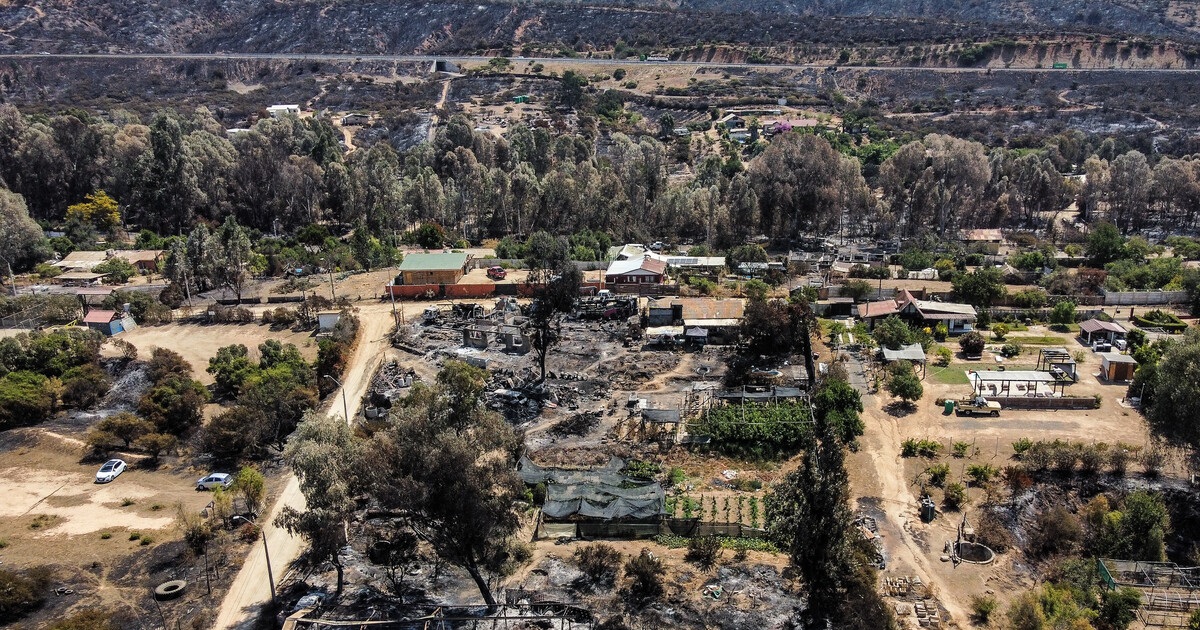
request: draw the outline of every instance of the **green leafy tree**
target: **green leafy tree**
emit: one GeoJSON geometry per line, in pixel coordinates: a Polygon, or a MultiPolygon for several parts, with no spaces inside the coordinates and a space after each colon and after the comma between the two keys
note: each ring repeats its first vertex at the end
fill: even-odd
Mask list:
{"type": "Polygon", "coordinates": [[[860,393],[843,378],[827,377],[820,383],[812,397],[813,413],[819,421],[827,423],[833,432],[844,444],[848,444],[863,434],[865,427],[860,415],[863,409],[860,393]]]}
{"type": "Polygon", "coordinates": [[[841,593],[853,574],[851,539],[851,515],[849,507],[849,489],[844,462],[843,447],[831,424],[818,418],[812,435],[803,455],[800,467],[785,476],[766,497],[767,531],[780,548],[788,553],[791,563],[798,571],[808,591],[808,604],[803,612],[806,627],[824,627],[829,620],[836,618],[842,606],[841,593]]]}
{"type": "Polygon", "coordinates": [[[211,357],[206,371],[214,377],[217,396],[234,396],[240,393],[246,380],[259,369],[248,357],[248,350],[245,345],[237,344],[219,348],[215,356],[211,357]]]}
{"type": "Polygon", "coordinates": [[[861,279],[850,279],[842,287],[841,294],[852,299],[856,302],[861,302],[875,290],[871,283],[861,279]]]}
{"type": "Polygon", "coordinates": [[[122,258],[115,256],[93,267],[93,272],[107,275],[107,280],[112,283],[123,284],[138,273],[136,268],[129,262],[122,258]]]}
{"type": "Polygon", "coordinates": [[[983,352],[986,342],[982,335],[976,331],[972,331],[959,338],[959,346],[965,356],[978,356],[983,352]]]}
{"type": "Polygon", "coordinates": [[[360,487],[357,474],[361,457],[359,444],[344,419],[310,413],[300,425],[285,451],[285,457],[296,474],[306,505],[302,511],[289,506],[284,507],[275,523],[291,533],[302,537],[310,544],[306,557],[313,567],[329,562],[337,572],[336,593],[340,594],[344,585],[344,564],[339,553],[346,543],[345,524],[355,510],[354,489],[360,487]]]}
{"type": "Polygon", "coordinates": [[[1006,295],[1007,291],[1001,273],[999,269],[986,267],[977,269],[970,273],[956,275],[952,283],[953,294],[956,298],[977,308],[987,308],[996,300],[1006,295]]]}
{"type": "Polygon", "coordinates": [[[16,295],[15,280],[15,271],[27,268],[38,262],[40,246],[45,239],[40,227],[30,216],[23,197],[4,188],[0,188],[0,234],[5,235],[0,240],[0,262],[6,266],[10,290],[16,295]]]}
{"type": "Polygon", "coordinates": [[[123,412],[106,418],[95,425],[93,430],[107,433],[112,435],[123,442],[124,447],[127,448],[142,436],[154,432],[155,428],[154,424],[131,413],[123,412]]]}
{"type": "Polygon", "coordinates": [[[1057,302],[1051,311],[1050,318],[1051,323],[1058,326],[1066,326],[1075,323],[1076,315],[1076,304],[1070,300],[1057,302]]]}
{"type": "Polygon", "coordinates": [[[258,513],[262,508],[266,497],[265,478],[262,473],[253,467],[245,466],[238,471],[229,490],[237,497],[242,499],[247,511],[251,513],[258,513]]]}
{"type": "Polygon", "coordinates": [[[745,284],[744,292],[751,301],[764,301],[769,293],[771,287],[766,283],[757,279],[752,279],[745,284]]]}
{"type": "Polygon", "coordinates": [[[891,364],[888,369],[887,389],[889,393],[900,399],[906,404],[910,404],[923,396],[923,386],[910,361],[902,360],[891,364]]]}
{"type": "Polygon", "coordinates": [[[138,413],[155,424],[158,432],[179,436],[185,435],[201,424],[203,407],[208,402],[209,396],[208,390],[199,382],[189,378],[171,377],[154,386],[139,400],[138,413]]]}
{"type": "Polygon", "coordinates": [[[416,231],[414,237],[416,242],[425,249],[439,249],[446,243],[446,234],[442,226],[436,223],[423,223],[416,231]]]}
{"type": "Polygon", "coordinates": [[[522,441],[505,419],[478,403],[478,375],[464,367],[447,365],[433,389],[417,388],[394,412],[389,426],[373,435],[363,452],[372,454],[362,471],[363,487],[384,510],[391,510],[420,538],[430,543],[441,558],[468,571],[490,609],[498,606],[483,572],[498,570],[508,559],[507,542],[518,526],[517,503],[524,495],[524,489],[514,470],[522,441]]]}
{"type": "Polygon", "coordinates": [[[872,334],[881,348],[885,347],[894,350],[911,344],[916,341],[916,333],[908,324],[895,315],[891,315],[876,324],[872,334]]]}
{"type": "Polygon", "coordinates": [[[1115,630],[1124,630],[1130,626],[1137,617],[1137,611],[1141,604],[1141,592],[1133,587],[1122,587],[1116,590],[1105,590],[1102,594],[1097,620],[1101,623],[1103,627],[1115,630]]]}
{"type": "Polygon", "coordinates": [[[216,276],[220,284],[233,290],[240,303],[245,285],[250,277],[250,265],[252,258],[252,247],[248,231],[236,221],[235,217],[229,216],[213,235],[215,242],[213,248],[216,252],[217,263],[216,276]]]}
{"type": "Polygon", "coordinates": [[[1125,254],[1125,240],[1116,226],[1110,223],[1104,222],[1093,227],[1088,237],[1085,251],[1091,265],[1102,268],[1106,264],[1121,259],[1125,254]]]}
{"type": "Polygon", "coordinates": [[[13,371],[0,378],[0,430],[23,425],[36,424],[48,418],[53,411],[55,401],[50,386],[50,379],[38,373],[27,371],[13,371]]]}
{"type": "MultiPolygon", "coordinates": [[[[1131,389],[1132,394],[1142,397],[1142,403],[1152,427],[1160,434],[1200,447],[1200,424],[1196,420],[1200,415],[1200,379],[1196,375],[1196,366],[1200,365],[1200,331],[1191,328],[1185,335],[1183,340],[1168,347],[1156,364],[1142,364],[1135,374],[1135,385],[1139,385],[1138,390],[1131,389]]],[[[1142,355],[1148,354],[1150,346],[1145,346],[1137,351],[1142,355]]]]}

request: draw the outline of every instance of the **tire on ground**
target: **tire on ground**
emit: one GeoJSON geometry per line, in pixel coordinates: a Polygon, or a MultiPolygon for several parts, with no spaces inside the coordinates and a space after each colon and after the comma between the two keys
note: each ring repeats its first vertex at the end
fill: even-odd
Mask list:
{"type": "Polygon", "coordinates": [[[184,580],[171,580],[158,585],[154,590],[154,597],[160,601],[165,601],[174,599],[182,595],[185,591],[188,583],[184,580]]]}

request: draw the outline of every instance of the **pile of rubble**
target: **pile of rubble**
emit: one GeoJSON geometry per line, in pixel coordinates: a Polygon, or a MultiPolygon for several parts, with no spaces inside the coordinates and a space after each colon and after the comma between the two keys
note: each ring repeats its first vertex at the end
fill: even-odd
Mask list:
{"type": "Polygon", "coordinates": [[[394,360],[382,364],[373,376],[370,388],[371,404],[389,406],[391,403],[407,394],[407,390],[420,378],[413,369],[402,366],[394,360]]]}

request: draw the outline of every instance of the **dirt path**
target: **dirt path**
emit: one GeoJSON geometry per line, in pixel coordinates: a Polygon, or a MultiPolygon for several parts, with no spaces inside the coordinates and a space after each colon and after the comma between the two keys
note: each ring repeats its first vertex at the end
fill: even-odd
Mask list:
{"type": "Polygon", "coordinates": [[[898,419],[882,411],[878,397],[864,396],[864,419],[867,426],[864,438],[867,443],[867,450],[874,467],[879,484],[878,493],[879,507],[887,515],[880,527],[886,541],[889,565],[903,567],[920,577],[924,583],[934,585],[940,601],[949,613],[952,621],[963,622],[969,618],[968,609],[956,597],[959,591],[946,581],[941,573],[930,566],[929,556],[914,535],[909,521],[914,517],[917,498],[910,490],[900,450],[902,438],[898,419]]]}
{"type": "Polygon", "coordinates": [[[434,138],[439,121],[437,111],[442,108],[448,98],[450,86],[453,79],[447,78],[441,82],[442,86],[441,92],[438,100],[435,104],[431,115],[428,130],[428,141],[432,142],[434,138]]]}
{"type": "MultiPolygon", "coordinates": [[[[359,342],[345,373],[341,390],[333,392],[326,400],[326,413],[340,417],[342,413],[341,396],[345,395],[350,407],[357,413],[359,403],[366,391],[376,367],[391,354],[387,336],[392,326],[391,304],[385,303],[370,303],[360,307],[358,314],[360,321],[359,342]]],[[[249,552],[245,561],[227,593],[213,628],[220,630],[249,628],[253,626],[262,604],[270,599],[267,561],[260,547],[256,544],[249,552]]],[[[269,551],[271,567],[277,585],[284,578],[288,567],[303,551],[303,540],[274,525],[274,521],[284,507],[304,508],[305,501],[295,476],[288,474],[284,488],[267,518],[262,523],[269,551]]],[[[410,303],[405,314],[409,317],[417,315],[410,303]]]]}

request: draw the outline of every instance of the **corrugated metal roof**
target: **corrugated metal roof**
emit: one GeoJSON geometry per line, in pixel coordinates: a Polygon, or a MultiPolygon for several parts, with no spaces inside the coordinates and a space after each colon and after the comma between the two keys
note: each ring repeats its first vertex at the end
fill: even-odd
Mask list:
{"type": "Polygon", "coordinates": [[[1106,331],[1120,333],[1127,333],[1126,329],[1116,322],[1109,322],[1093,318],[1083,322],[1079,325],[1081,330],[1088,333],[1093,333],[1101,331],[1106,331]]]}
{"type": "Polygon", "coordinates": [[[83,321],[85,323],[109,323],[116,317],[116,311],[110,310],[91,310],[84,316],[83,321]]]}
{"type": "Polygon", "coordinates": [[[415,253],[405,255],[399,269],[401,271],[440,271],[461,270],[466,264],[469,254],[461,252],[448,252],[444,253],[415,253]]]}

